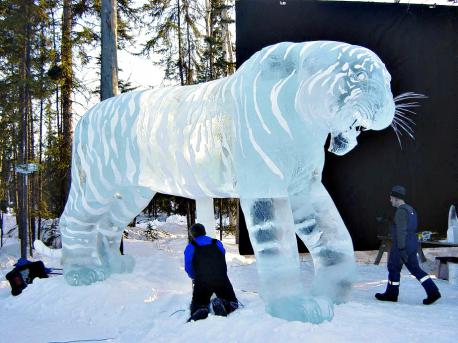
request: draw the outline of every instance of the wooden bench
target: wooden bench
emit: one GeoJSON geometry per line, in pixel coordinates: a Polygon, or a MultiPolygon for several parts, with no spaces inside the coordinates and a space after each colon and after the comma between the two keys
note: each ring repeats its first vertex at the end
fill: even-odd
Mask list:
{"type": "Polygon", "coordinates": [[[458,264],[458,257],[440,256],[441,257],[436,257],[436,261],[440,262],[438,264],[437,277],[444,280],[449,280],[449,268],[448,263],[453,263],[458,264]]]}

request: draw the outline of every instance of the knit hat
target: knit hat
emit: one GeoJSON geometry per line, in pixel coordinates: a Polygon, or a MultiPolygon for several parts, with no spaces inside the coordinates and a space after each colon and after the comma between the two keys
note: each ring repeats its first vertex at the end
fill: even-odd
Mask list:
{"type": "Polygon", "coordinates": [[[201,236],[204,236],[206,233],[205,228],[202,224],[198,223],[195,223],[197,224],[192,225],[190,229],[191,236],[194,238],[201,236]]]}
{"type": "Polygon", "coordinates": [[[392,196],[402,200],[405,200],[406,194],[406,190],[403,186],[397,185],[395,186],[393,186],[390,195],[392,196]]]}

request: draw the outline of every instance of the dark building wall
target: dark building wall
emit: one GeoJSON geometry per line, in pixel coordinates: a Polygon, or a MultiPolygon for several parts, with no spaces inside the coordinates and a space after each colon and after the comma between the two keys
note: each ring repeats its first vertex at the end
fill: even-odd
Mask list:
{"type": "MultiPolygon", "coordinates": [[[[286,6],[281,6],[278,0],[238,0],[236,4],[236,24],[237,62],[239,66],[254,53],[264,47],[282,41],[336,40],[367,47],[380,56],[392,76],[392,89],[394,96],[406,92],[415,92],[427,95],[412,118],[415,122],[415,141],[405,135],[401,137],[402,150],[393,130],[363,132],[358,139],[359,145],[348,154],[340,157],[327,153],[323,180],[346,224],[357,250],[374,249],[378,246],[377,231],[385,229],[375,222],[375,217],[380,215],[391,216],[393,211],[389,203],[389,192],[392,185],[401,184],[407,186],[408,200],[417,210],[419,215],[419,231],[428,230],[446,235],[448,209],[452,203],[458,204],[458,8],[454,7],[354,2],[327,2],[288,0],[286,6]]],[[[245,226],[241,227],[240,253],[252,253],[245,226]]]]}

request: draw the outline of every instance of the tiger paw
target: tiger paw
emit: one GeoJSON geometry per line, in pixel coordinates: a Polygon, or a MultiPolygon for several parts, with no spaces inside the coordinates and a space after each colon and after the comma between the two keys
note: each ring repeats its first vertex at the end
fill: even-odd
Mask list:
{"type": "Polygon", "coordinates": [[[267,302],[266,309],[272,316],[284,319],[290,321],[295,321],[308,322],[316,324],[322,323],[323,321],[332,319],[334,314],[333,309],[333,304],[331,300],[325,297],[287,297],[285,298],[280,298],[267,302]]]}
{"type": "Polygon", "coordinates": [[[98,281],[103,281],[109,276],[109,272],[104,268],[100,266],[72,266],[64,268],[64,277],[69,284],[73,286],[89,285],[98,281]]]}
{"type": "Polygon", "coordinates": [[[303,307],[304,305],[305,321],[308,322],[318,324],[324,322],[325,320],[329,321],[333,319],[334,313],[333,308],[333,304],[332,300],[327,297],[308,297],[304,302],[303,307]]]}

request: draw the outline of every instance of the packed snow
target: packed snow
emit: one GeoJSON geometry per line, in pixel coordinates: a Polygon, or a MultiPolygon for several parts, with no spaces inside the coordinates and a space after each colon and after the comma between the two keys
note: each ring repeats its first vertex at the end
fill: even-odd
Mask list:
{"type": "MultiPolygon", "coordinates": [[[[125,252],[135,257],[136,265],[132,274],[115,274],[107,280],[89,286],[73,287],[67,284],[62,276],[53,276],[48,279],[36,279],[17,297],[11,296],[9,283],[5,278],[6,273],[11,270],[19,255],[19,244],[15,237],[7,237],[0,251],[0,304],[1,342],[139,342],[351,342],[455,342],[458,335],[458,286],[445,280],[436,280],[443,297],[430,307],[420,304],[425,295],[421,285],[404,269],[402,274],[400,300],[396,303],[384,303],[374,300],[374,293],[384,291],[387,279],[386,254],[379,265],[373,265],[375,252],[356,252],[358,277],[348,303],[336,306],[334,320],[318,325],[300,322],[290,322],[270,316],[264,312],[264,305],[259,296],[255,257],[249,256],[240,256],[233,237],[227,237],[223,242],[227,250],[228,273],[238,297],[243,307],[226,318],[211,315],[205,320],[187,323],[192,290],[192,285],[183,268],[183,251],[187,242],[186,224],[182,217],[173,217],[164,222],[155,221],[149,226],[166,233],[153,241],[126,238],[124,245],[125,252]]],[[[434,255],[449,255],[458,256],[458,249],[425,249],[428,260],[422,267],[431,272],[435,269],[434,255]]],[[[310,255],[304,253],[301,257],[301,268],[304,280],[308,284],[312,281],[313,267],[310,255]]],[[[60,268],[58,260],[34,254],[33,260],[43,260],[47,267],[60,268]]],[[[11,225],[12,218],[6,215],[6,226],[11,225]]]]}

